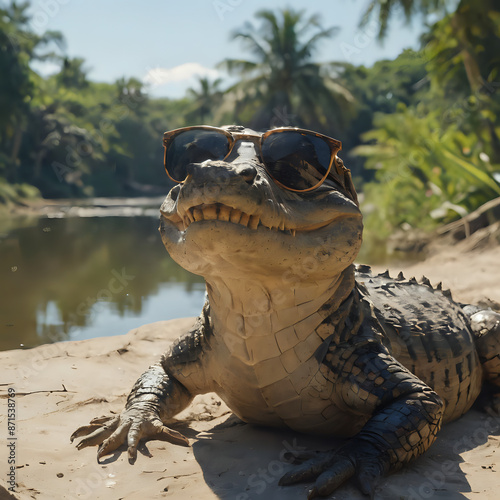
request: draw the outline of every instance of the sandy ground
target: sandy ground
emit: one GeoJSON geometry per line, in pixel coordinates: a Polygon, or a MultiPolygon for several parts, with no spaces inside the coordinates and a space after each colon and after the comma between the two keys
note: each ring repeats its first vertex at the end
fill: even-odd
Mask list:
{"type": "MultiPolygon", "coordinates": [[[[278,477],[291,468],[286,453],[302,449],[327,449],[336,443],[291,432],[273,430],[240,424],[214,394],[198,396],[190,408],[180,415],[176,427],[191,439],[191,449],[153,440],[142,446],[136,464],[130,465],[122,449],[98,466],[95,447],[78,451],[69,441],[70,433],[96,416],[119,412],[133,382],[151,363],[156,361],[172,340],[191,326],[193,319],[181,319],[147,325],[122,336],[42,346],[28,351],[17,350],[0,353],[1,379],[0,444],[0,498],[37,499],[204,499],[305,499],[308,485],[301,485],[285,488],[278,486],[278,477]],[[9,389],[15,389],[15,425],[13,435],[8,435],[7,408],[13,401],[7,399],[9,389]],[[9,458],[15,457],[16,493],[8,493],[9,458]]],[[[427,453],[400,472],[381,481],[376,492],[376,499],[497,499],[500,485],[500,420],[474,410],[459,420],[444,427],[437,441],[427,453]]],[[[442,281],[453,290],[455,299],[465,302],[476,302],[488,297],[500,303],[500,247],[473,253],[464,253],[454,249],[432,256],[424,262],[407,267],[404,272],[408,277],[426,275],[434,282],[442,281]]],[[[346,484],[332,498],[354,500],[364,498],[352,484],[346,484]]],[[[400,269],[390,269],[395,275],[400,269]]]]}

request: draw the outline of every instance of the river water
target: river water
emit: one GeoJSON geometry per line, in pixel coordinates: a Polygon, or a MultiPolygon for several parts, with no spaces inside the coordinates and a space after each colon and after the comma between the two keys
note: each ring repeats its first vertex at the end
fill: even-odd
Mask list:
{"type": "Polygon", "coordinates": [[[18,227],[0,232],[0,350],[34,346],[60,340],[73,340],[121,334],[146,323],[168,319],[199,315],[204,299],[204,283],[202,279],[185,271],[171,259],[162,244],[158,231],[158,216],[134,216],[130,217],[93,217],[31,218],[22,222],[18,227]]]}

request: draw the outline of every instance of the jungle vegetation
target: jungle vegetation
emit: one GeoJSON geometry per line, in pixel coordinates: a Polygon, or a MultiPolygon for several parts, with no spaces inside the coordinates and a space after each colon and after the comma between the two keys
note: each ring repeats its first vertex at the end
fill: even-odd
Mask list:
{"type": "Polygon", "coordinates": [[[298,126],[313,129],[342,140],[344,161],[351,167],[357,187],[363,194],[367,224],[382,236],[400,227],[431,227],[468,213],[500,193],[500,6],[496,0],[371,0],[361,24],[361,30],[372,20],[379,26],[375,36],[383,39],[394,12],[403,12],[409,21],[416,15],[432,20],[422,38],[420,51],[404,50],[396,59],[376,62],[371,68],[333,61],[320,64],[315,59],[317,46],[338,35],[336,27],[323,27],[318,15],[288,9],[258,11],[253,21],[232,34],[233,42],[242,49],[243,58],[223,60],[220,64],[237,83],[201,78],[183,99],[151,98],[139,78],[121,79],[113,83],[99,83],[88,80],[85,60],[65,57],[63,34],[49,31],[40,36],[30,30],[29,3],[12,2],[0,10],[0,203],[13,203],[36,195],[48,198],[104,196],[129,196],[164,193],[169,182],[162,170],[161,135],[166,130],[186,125],[236,123],[262,129],[278,126],[298,126]],[[35,60],[57,61],[60,71],[44,79],[30,67],[35,60]]]}

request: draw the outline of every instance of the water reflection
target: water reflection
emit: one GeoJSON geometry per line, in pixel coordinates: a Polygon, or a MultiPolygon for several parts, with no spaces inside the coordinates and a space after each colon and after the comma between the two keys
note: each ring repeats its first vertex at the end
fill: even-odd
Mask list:
{"type": "Polygon", "coordinates": [[[189,273],[173,262],[163,247],[157,230],[158,220],[151,217],[103,217],[94,218],[35,219],[21,227],[2,235],[0,242],[0,349],[16,348],[23,344],[30,347],[44,343],[62,340],[120,334],[147,322],[199,314],[203,300],[204,286],[202,278],[189,273]]]}

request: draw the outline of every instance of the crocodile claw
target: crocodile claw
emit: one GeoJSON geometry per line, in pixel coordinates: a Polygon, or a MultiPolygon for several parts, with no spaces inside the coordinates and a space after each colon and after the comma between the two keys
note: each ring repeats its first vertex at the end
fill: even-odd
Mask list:
{"type": "Polygon", "coordinates": [[[489,402],[489,403],[484,405],[484,411],[489,415],[492,417],[496,418],[500,416],[500,393],[499,393],[494,396],[493,396],[489,402]]]}
{"type": "Polygon", "coordinates": [[[339,487],[355,473],[355,466],[348,458],[341,456],[336,456],[331,452],[327,452],[323,456],[311,459],[286,474],[280,479],[279,484],[284,486],[300,482],[315,480],[313,488],[309,490],[308,499],[315,498],[319,496],[327,496],[339,487]]]}
{"type": "Polygon", "coordinates": [[[132,407],[125,410],[118,416],[95,419],[88,425],[79,428],[71,435],[71,442],[76,438],[84,437],[76,446],[80,450],[88,446],[98,445],[97,458],[98,462],[102,457],[111,453],[123,444],[127,444],[128,452],[128,459],[132,463],[136,460],[139,441],[151,439],[167,441],[182,446],[190,446],[187,438],[178,432],[165,426],[155,413],[142,408],[138,404],[137,407],[132,407]]]}
{"type": "Polygon", "coordinates": [[[324,497],[329,495],[352,477],[356,478],[360,490],[366,495],[373,499],[376,484],[378,480],[386,471],[386,465],[377,452],[370,444],[366,443],[366,448],[357,454],[355,448],[348,446],[338,451],[318,452],[316,457],[308,460],[287,473],[280,479],[279,484],[285,486],[301,482],[316,481],[308,493],[308,500],[318,497],[324,497]]]}

